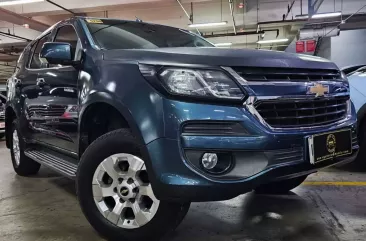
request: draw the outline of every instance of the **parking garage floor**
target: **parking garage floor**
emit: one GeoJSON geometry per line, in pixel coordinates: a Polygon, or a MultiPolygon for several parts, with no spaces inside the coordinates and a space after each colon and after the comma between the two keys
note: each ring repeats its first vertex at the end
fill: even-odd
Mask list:
{"type": "MultiPolygon", "coordinates": [[[[290,195],[274,196],[256,195],[252,193],[240,196],[229,201],[205,203],[194,203],[184,221],[174,233],[166,239],[170,241],[273,241],[301,241],[310,240],[315,241],[366,240],[366,172],[359,172],[345,168],[333,168],[313,175],[308,178],[305,184],[294,190],[290,195]]],[[[84,217],[78,205],[73,182],[47,169],[42,169],[37,176],[28,178],[20,177],[13,173],[9,152],[5,147],[5,142],[0,142],[0,240],[31,240],[102,240],[93,230],[84,217]]]]}

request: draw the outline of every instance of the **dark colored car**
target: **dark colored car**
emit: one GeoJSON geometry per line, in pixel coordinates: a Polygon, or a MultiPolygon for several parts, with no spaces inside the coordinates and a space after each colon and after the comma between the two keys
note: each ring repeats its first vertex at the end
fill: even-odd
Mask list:
{"type": "Polygon", "coordinates": [[[6,90],[6,86],[4,85],[0,85],[0,139],[4,137],[5,135],[5,106],[7,97],[6,90]]]}
{"type": "Polygon", "coordinates": [[[0,139],[4,137],[5,135],[5,109],[6,97],[4,97],[4,96],[0,94],[0,139]]]}
{"type": "Polygon", "coordinates": [[[7,145],[10,149],[14,168],[17,173],[24,176],[36,174],[42,164],[76,180],[78,198],[85,216],[98,232],[112,240],[154,240],[172,230],[181,222],[188,210],[190,202],[224,200],[254,190],[263,193],[285,193],[301,184],[307,176],[321,168],[352,160],[358,152],[355,111],[350,99],[347,79],[334,64],[322,58],[268,51],[219,49],[199,36],[188,31],[165,26],[137,22],[107,19],[73,18],[59,23],[29,44],[19,59],[14,75],[8,81],[8,101],[6,107],[6,127],[7,145]]]}

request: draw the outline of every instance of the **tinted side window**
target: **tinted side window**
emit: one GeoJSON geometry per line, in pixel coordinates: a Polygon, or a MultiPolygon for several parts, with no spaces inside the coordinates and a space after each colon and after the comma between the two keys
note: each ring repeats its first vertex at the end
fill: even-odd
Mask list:
{"type": "Polygon", "coordinates": [[[38,42],[35,42],[31,48],[31,49],[28,55],[29,57],[28,58],[28,62],[27,66],[30,66],[30,64],[32,60],[33,55],[38,42]]]}
{"type": "Polygon", "coordinates": [[[47,66],[42,65],[43,63],[41,62],[40,55],[39,55],[43,46],[44,43],[48,41],[49,34],[48,34],[38,41],[38,43],[33,46],[32,49],[33,56],[30,64],[30,68],[35,69],[47,67],[47,66]],[[34,50],[34,46],[36,46],[35,48],[34,50]]]}
{"type": "Polygon", "coordinates": [[[60,27],[57,32],[54,42],[63,42],[68,43],[71,45],[73,57],[75,56],[75,53],[78,41],[78,37],[76,33],[74,28],[70,25],[65,25],[67,26],[60,27]]]}
{"type": "Polygon", "coordinates": [[[30,51],[29,50],[28,46],[27,48],[25,48],[19,57],[16,65],[16,69],[20,69],[23,64],[27,64],[25,63],[23,63],[25,58],[26,52],[30,51]]]}
{"type": "Polygon", "coordinates": [[[365,67],[358,69],[357,72],[364,73],[366,73],[366,67],[365,67]]]}

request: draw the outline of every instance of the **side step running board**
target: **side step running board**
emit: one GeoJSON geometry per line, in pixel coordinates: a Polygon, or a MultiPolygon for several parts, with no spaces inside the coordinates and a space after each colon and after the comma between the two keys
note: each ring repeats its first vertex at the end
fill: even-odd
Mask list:
{"type": "Polygon", "coordinates": [[[55,170],[61,174],[73,179],[76,177],[77,167],[78,166],[74,164],[61,158],[44,151],[32,150],[28,150],[24,152],[26,156],[46,166],[51,169],[55,170]]]}

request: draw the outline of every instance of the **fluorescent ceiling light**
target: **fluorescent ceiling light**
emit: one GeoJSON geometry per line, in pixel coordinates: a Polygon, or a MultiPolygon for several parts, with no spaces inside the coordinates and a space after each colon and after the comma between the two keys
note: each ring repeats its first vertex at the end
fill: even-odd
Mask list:
{"type": "Polygon", "coordinates": [[[204,23],[200,23],[187,25],[191,28],[207,27],[211,27],[218,26],[226,25],[227,24],[226,20],[225,22],[220,22],[204,23]]]}
{"type": "MultiPolygon", "coordinates": [[[[310,18],[317,19],[325,18],[336,17],[341,16],[342,13],[340,12],[335,12],[331,13],[321,13],[315,14],[310,18]]],[[[310,17],[307,15],[297,15],[296,14],[295,19],[307,19],[310,17]]]]}
{"type": "Polygon", "coordinates": [[[21,4],[25,4],[38,2],[42,2],[45,0],[15,0],[13,1],[0,1],[0,6],[8,6],[21,4]]]}
{"type": "Polygon", "coordinates": [[[313,15],[312,17],[313,19],[326,18],[336,17],[341,16],[342,13],[340,12],[334,12],[330,13],[318,13],[313,15]]]}
{"type": "Polygon", "coordinates": [[[256,43],[260,44],[273,43],[280,43],[287,42],[290,40],[286,38],[287,39],[281,39],[265,40],[261,40],[256,43]]]}
{"type": "Polygon", "coordinates": [[[223,47],[230,46],[233,44],[229,42],[226,43],[219,43],[213,44],[217,47],[223,47]]]}
{"type": "Polygon", "coordinates": [[[295,19],[307,19],[310,17],[307,15],[297,15],[296,14],[295,19]]]}

